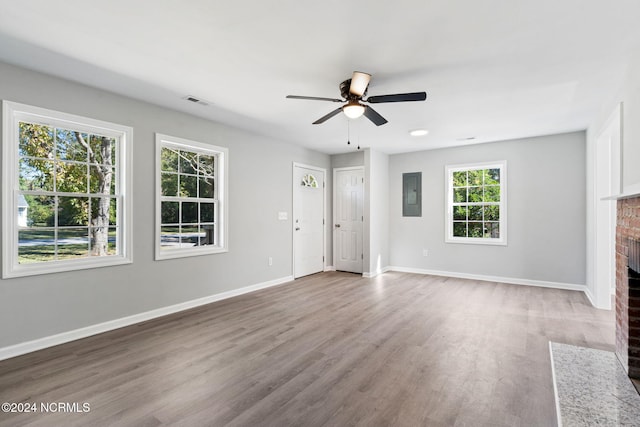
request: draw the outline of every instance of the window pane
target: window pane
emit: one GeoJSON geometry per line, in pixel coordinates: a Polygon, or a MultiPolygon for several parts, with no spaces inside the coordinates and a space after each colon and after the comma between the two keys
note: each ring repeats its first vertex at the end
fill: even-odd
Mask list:
{"type": "Polygon", "coordinates": [[[48,229],[24,229],[18,231],[18,264],[24,264],[37,262],[50,261],[55,259],[55,231],[48,229]]]}
{"type": "Polygon", "coordinates": [[[68,229],[66,228],[58,230],[57,247],[58,245],[58,259],[71,259],[88,257],[89,253],[89,249],[88,228],[74,228],[68,229]]]}
{"type": "Polygon", "coordinates": [[[453,218],[455,220],[466,220],[467,218],[467,212],[468,208],[465,206],[456,206],[454,207],[453,218]]]}
{"type": "Polygon", "coordinates": [[[471,202],[482,202],[483,198],[483,187],[479,186],[481,187],[469,187],[468,197],[468,201],[471,202]]]}
{"type": "Polygon", "coordinates": [[[177,225],[173,227],[161,227],[161,249],[167,249],[172,248],[179,247],[180,243],[180,229],[177,225]]]}
{"type": "Polygon", "coordinates": [[[117,238],[117,232],[118,228],[116,227],[109,227],[108,238],[108,255],[118,255],[117,238]]]}
{"type": "Polygon", "coordinates": [[[487,238],[500,238],[500,229],[499,231],[500,226],[499,222],[485,222],[484,237],[487,238]]]}
{"type": "Polygon", "coordinates": [[[185,175],[180,175],[180,197],[197,197],[198,193],[197,190],[197,186],[198,180],[197,176],[185,175]]]}
{"type": "Polygon", "coordinates": [[[20,189],[25,190],[32,190],[53,191],[53,161],[30,159],[21,159],[20,164],[19,179],[20,189]]]}
{"type": "Polygon", "coordinates": [[[499,202],[500,200],[500,187],[498,186],[486,186],[488,187],[484,187],[484,201],[487,202],[499,202]]]}
{"type": "Polygon", "coordinates": [[[116,166],[116,150],[117,140],[114,138],[93,134],[89,136],[89,144],[92,150],[94,157],[94,163],[96,163],[108,166],[116,166]]]}
{"type": "Polygon", "coordinates": [[[487,221],[499,221],[500,219],[500,209],[498,205],[490,205],[484,207],[484,220],[487,221]]]}
{"type": "Polygon", "coordinates": [[[483,218],[483,211],[482,206],[469,206],[469,220],[480,220],[480,222],[483,218]]]}
{"type": "Polygon", "coordinates": [[[161,173],[161,188],[163,196],[178,196],[178,175],[173,173],[161,173]]]}
{"type": "Polygon", "coordinates": [[[103,198],[91,198],[91,225],[101,227],[109,225],[116,225],[117,215],[117,199],[105,197],[103,198]]]}
{"type": "Polygon", "coordinates": [[[169,172],[178,172],[178,160],[179,156],[177,151],[169,148],[163,147],[161,150],[161,170],[169,172]]]}
{"type": "Polygon", "coordinates": [[[19,122],[19,146],[18,148],[20,156],[30,156],[42,158],[47,158],[54,152],[53,135],[54,131],[53,128],[48,126],[23,122],[19,122]]]}
{"type": "Polygon", "coordinates": [[[467,202],[467,188],[454,188],[453,193],[454,203],[462,203],[467,202]]]}
{"type": "Polygon", "coordinates": [[[464,187],[468,185],[467,180],[467,172],[465,171],[459,171],[457,172],[453,172],[453,186],[456,187],[464,187]]]}
{"type": "Polygon", "coordinates": [[[201,177],[199,180],[199,198],[214,198],[215,193],[214,192],[214,178],[205,178],[201,177]]]}
{"type": "Polygon", "coordinates": [[[161,204],[161,220],[162,224],[177,224],[180,222],[179,209],[179,202],[167,202],[163,201],[161,204]]]}
{"type": "Polygon", "coordinates": [[[500,169],[495,168],[497,169],[492,169],[484,170],[484,184],[487,185],[495,185],[500,183],[500,169]]]}
{"type": "Polygon", "coordinates": [[[87,134],[77,133],[70,130],[57,128],[56,131],[56,157],[63,160],[73,160],[87,162],[87,151],[82,142],[86,142],[87,138],[87,134]]]}
{"type": "Polygon", "coordinates": [[[481,222],[469,222],[468,227],[468,237],[478,238],[483,237],[483,223],[481,222]]]}
{"type": "Polygon", "coordinates": [[[115,170],[109,166],[101,165],[91,165],[90,170],[90,191],[95,194],[115,194],[115,185],[116,177],[115,170]]]}
{"type": "Polygon", "coordinates": [[[87,173],[88,169],[87,164],[81,164],[65,162],[57,162],[56,165],[57,169],[56,182],[56,191],[70,193],[84,193],[88,192],[87,181],[87,173]]]}
{"type": "Polygon", "coordinates": [[[29,205],[29,208],[27,214],[27,222],[30,227],[51,227],[55,225],[55,197],[51,196],[38,196],[24,195],[29,205]]]}
{"type": "Polygon", "coordinates": [[[191,174],[197,174],[197,154],[192,152],[180,150],[180,173],[191,174]]]}
{"type": "Polygon", "coordinates": [[[200,222],[203,223],[210,222],[214,222],[215,220],[215,204],[213,203],[200,203],[200,222]]]}
{"type": "Polygon", "coordinates": [[[199,237],[199,228],[196,226],[190,227],[186,227],[182,226],[181,229],[181,244],[180,246],[184,248],[198,246],[199,237]]]}
{"type": "Polygon", "coordinates": [[[202,153],[199,157],[199,175],[209,177],[213,177],[214,175],[215,157],[208,155],[202,155],[202,153]]]}
{"type": "Polygon", "coordinates": [[[78,225],[83,226],[88,226],[88,214],[89,200],[88,198],[66,197],[58,197],[58,226],[74,226],[78,225]]]}
{"type": "Polygon", "coordinates": [[[91,243],[91,256],[108,256],[117,254],[117,231],[116,227],[110,227],[104,226],[91,227],[90,237],[91,243]]]}
{"type": "Polygon", "coordinates": [[[453,235],[456,237],[467,237],[467,223],[465,222],[454,222],[453,225],[453,235]]]}
{"type": "Polygon", "coordinates": [[[187,224],[192,224],[198,222],[198,203],[194,202],[182,202],[182,208],[181,217],[182,223],[187,224]]]}
{"type": "Polygon", "coordinates": [[[215,232],[214,225],[205,225],[200,227],[200,246],[211,245],[215,245],[215,232]]]}
{"type": "Polygon", "coordinates": [[[483,170],[471,170],[469,171],[468,172],[468,176],[469,186],[481,186],[483,182],[482,183],[483,175],[483,170]]]}

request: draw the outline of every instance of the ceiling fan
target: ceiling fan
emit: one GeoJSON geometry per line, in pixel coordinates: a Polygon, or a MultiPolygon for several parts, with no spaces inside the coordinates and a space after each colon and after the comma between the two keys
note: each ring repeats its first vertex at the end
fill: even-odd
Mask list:
{"type": "Polygon", "coordinates": [[[286,98],[291,99],[314,100],[346,103],[312,123],[314,124],[320,124],[342,112],[349,118],[357,118],[363,115],[371,121],[377,126],[387,123],[387,120],[383,117],[371,107],[362,103],[368,103],[372,104],[379,103],[404,102],[411,101],[425,101],[427,96],[425,92],[418,92],[398,94],[371,96],[365,99],[371,75],[363,72],[354,71],[352,77],[344,81],[340,85],[341,95],[343,99],[292,95],[287,95],[286,98]]]}

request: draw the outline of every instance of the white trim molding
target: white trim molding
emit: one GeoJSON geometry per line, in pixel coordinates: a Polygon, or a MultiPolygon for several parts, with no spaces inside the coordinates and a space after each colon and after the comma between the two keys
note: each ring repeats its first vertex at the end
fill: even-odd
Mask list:
{"type": "Polygon", "coordinates": [[[513,278],[497,276],[491,276],[474,274],[422,269],[396,266],[390,266],[388,269],[392,271],[429,275],[458,278],[485,281],[509,284],[531,286],[568,290],[579,291],[586,292],[586,285],[535,280],[531,279],[513,278]]]}
{"type": "Polygon", "coordinates": [[[95,335],[142,322],[165,316],[222,300],[287,283],[293,281],[292,275],[268,281],[184,302],[113,320],[41,338],[5,347],[0,348],[0,361],[39,350],[95,335]]]}
{"type": "Polygon", "coordinates": [[[362,276],[366,278],[373,278],[377,276],[385,273],[389,271],[392,271],[392,267],[387,266],[372,272],[364,272],[363,271],[362,276]]]}

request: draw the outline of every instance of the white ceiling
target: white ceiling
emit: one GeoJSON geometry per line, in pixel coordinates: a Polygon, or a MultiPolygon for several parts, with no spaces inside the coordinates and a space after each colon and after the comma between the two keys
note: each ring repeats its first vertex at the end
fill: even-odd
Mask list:
{"type": "Polygon", "coordinates": [[[372,73],[369,96],[425,90],[428,101],[374,105],[390,123],[377,127],[363,117],[351,122],[351,141],[389,154],[465,144],[464,138],[475,137],[475,143],[586,129],[618,87],[630,55],[640,48],[640,3],[636,0],[326,0],[320,1],[284,0],[190,1],[168,0],[0,0],[0,60],[31,68],[201,116],[331,154],[354,150],[347,146],[347,119],[341,114],[318,126],[311,123],[338,106],[330,102],[286,100],[286,94],[339,98],[339,84],[355,70],[372,73]],[[408,130],[424,127],[431,132],[424,138],[409,137],[408,130]],[[188,94],[210,102],[209,106],[195,105],[181,99],[188,94]]]}

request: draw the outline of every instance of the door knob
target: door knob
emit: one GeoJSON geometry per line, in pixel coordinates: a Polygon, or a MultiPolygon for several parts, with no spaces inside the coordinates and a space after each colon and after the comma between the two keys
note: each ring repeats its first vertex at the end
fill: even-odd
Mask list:
{"type": "Polygon", "coordinates": [[[339,224],[335,224],[335,228],[339,228],[342,226],[339,224]]]}
{"type": "Polygon", "coordinates": [[[299,231],[300,229],[300,227],[296,227],[295,230],[295,231],[299,231]]]}

